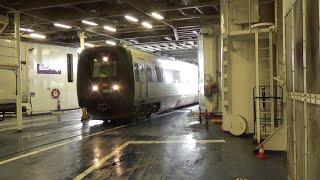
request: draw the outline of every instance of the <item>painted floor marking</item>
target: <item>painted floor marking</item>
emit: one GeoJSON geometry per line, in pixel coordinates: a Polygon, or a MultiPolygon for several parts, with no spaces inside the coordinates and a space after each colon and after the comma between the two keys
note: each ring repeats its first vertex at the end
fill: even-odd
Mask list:
{"type": "MultiPolygon", "coordinates": [[[[125,148],[129,145],[131,144],[135,145],[148,144],[181,144],[188,143],[188,141],[184,140],[168,140],[166,141],[128,141],[115,149],[110,153],[105,156],[100,160],[96,163],[92,165],[87,169],[83,172],[74,178],[73,180],[81,180],[95,170],[99,169],[101,165],[125,148]]],[[[204,144],[222,143],[226,143],[226,141],[222,139],[220,140],[194,140],[195,143],[204,144]]]]}
{"type": "Polygon", "coordinates": [[[19,159],[27,157],[33,155],[55,148],[71,143],[77,141],[81,140],[94,136],[104,133],[116,130],[122,128],[126,127],[133,124],[134,123],[130,123],[130,124],[123,125],[115,128],[109,129],[92,134],[85,136],[81,137],[73,137],[77,139],[69,140],[69,141],[57,144],[41,149],[24,154],[14,157],[10,158],[6,160],[0,161],[0,165],[2,165],[19,159]]]}

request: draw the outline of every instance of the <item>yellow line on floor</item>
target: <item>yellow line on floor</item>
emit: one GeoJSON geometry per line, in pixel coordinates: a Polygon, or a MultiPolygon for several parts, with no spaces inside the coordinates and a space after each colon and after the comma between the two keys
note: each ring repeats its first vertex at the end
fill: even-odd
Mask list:
{"type": "Polygon", "coordinates": [[[77,139],[69,140],[69,141],[57,144],[41,149],[24,154],[14,157],[10,158],[6,160],[0,161],[0,165],[2,165],[19,159],[27,157],[33,155],[55,148],[71,143],[77,141],[81,140],[97,135],[108,132],[112,131],[129,126],[130,125],[134,123],[130,123],[130,124],[123,125],[118,127],[102,131],[89,135],[81,137],[73,137],[77,139]]]}
{"type": "MultiPolygon", "coordinates": [[[[128,141],[130,145],[131,144],[182,144],[190,142],[186,140],[167,140],[165,141],[128,141]]],[[[225,143],[226,141],[222,139],[223,140],[191,140],[195,143],[202,144],[219,143],[225,143]]]]}
{"type": "Polygon", "coordinates": [[[112,152],[105,156],[100,160],[93,165],[91,166],[86,170],[76,177],[75,176],[74,180],[80,180],[87,176],[89,174],[93,171],[98,168],[105,162],[116,154],[118,153],[127,146],[129,145],[129,142],[127,142],[123,144],[112,151],[112,152]]]}
{"type": "MultiPolygon", "coordinates": [[[[110,153],[105,156],[100,160],[91,166],[86,170],[74,178],[73,180],[80,180],[84,178],[88,175],[95,170],[99,169],[100,166],[104,163],[129,145],[132,144],[136,145],[147,144],[182,144],[187,143],[190,141],[182,140],[168,140],[166,141],[128,141],[115,149],[110,153]]],[[[205,144],[221,143],[225,143],[226,141],[222,139],[220,140],[194,140],[194,143],[205,144]]]]}
{"type": "MultiPolygon", "coordinates": [[[[69,140],[69,141],[57,144],[41,149],[24,154],[17,156],[1,161],[0,160],[0,165],[2,165],[19,159],[23,158],[40,153],[48,150],[62,146],[70,143],[84,139],[97,135],[108,132],[112,131],[129,126],[135,123],[135,122],[127,124],[115,128],[109,129],[95,133],[90,135],[84,136],[83,137],[71,140],[69,140]]],[[[170,112],[165,114],[160,115],[156,116],[159,117],[165,116],[172,113],[170,112]]],[[[140,121],[142,122],[146,121],[145,119],[144,121],[140,121]]],[[[75,136],[74,138],[76,138],[75,136]]]]}

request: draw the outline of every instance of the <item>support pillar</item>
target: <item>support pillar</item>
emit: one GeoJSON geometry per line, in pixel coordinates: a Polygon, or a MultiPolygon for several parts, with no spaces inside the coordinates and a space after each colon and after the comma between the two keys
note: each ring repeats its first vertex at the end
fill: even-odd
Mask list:
{"type": "MultiPolygon", "coordinates": [[[[82,52],[85,48],[85,32],[83,31],[79,33],[80,45],[81,50],[82,52]]],[[[87,108],[82,107],[82,116],[81,120],[87,120],[89,119],[89,115],[87,109],[87,108]]]]}
{"type": "MultiPolygon", "coordinates": [[[[256,86],[255,89],[255,93],[256,97],[260,97],[260,89],[259,91],[260,85],[260,80],[259,76],[260,72],[259,67],[259,34],[258,29],[255,33],[255,77],[256,75],[255,82],[256,86]]],[[[260,144],[261,140],[261,133],[260,126],[261,128],[260,119],[260,103],[259,98],[257,98],[255,99],[256,107],[256,125],[257,143],[260,144]]]]}
{"type": "Polygon", "coordinates": [[[15,11],[14,14],[14,23],[15,35],[16,55],[17,66],[16,73],[16,109],[17,125],[17,129],[18,131],[22,131],[23,129],[22,110],[22,87],[21,68],[21,55],[20,36],[20,11],[15,11]]]}
{"type": "Polygon", "coordinates": [[[220,80],[220,75],[216,72],[220,71],[219,64],[219,40],[219,28],[215,29],[213,26],[201,27],[201,32],[198,38],[198,48],[199,70],[199,98],[200,102],[199,102],[202,112],[207,112],[210,114],[214,113],[221,112],[221,93],[215,91],[218,86],[219,88],[220,80]]]}

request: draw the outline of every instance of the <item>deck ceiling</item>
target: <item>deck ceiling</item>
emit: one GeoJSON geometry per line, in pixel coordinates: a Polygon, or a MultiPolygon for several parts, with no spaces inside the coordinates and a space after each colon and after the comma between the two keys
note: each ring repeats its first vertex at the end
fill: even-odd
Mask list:
{"type": "MultiPolygon", "coordinates": [[[[106,40],[111,40],[115,42],[132,46],[145,51],[150,51],[159,54],[174,57],[178,59],[185,60],[196,59],[196,53],[194,53],[197,47],[196,39],[202,25],[216,25],[220,23],[219,0],[0,0],[0,14],[9,16],[11,20],[9,25],[1,35],[4,36],[13,36],[13,11],[17,10],[21,11],[21,27],[31,29],[46,36],[45,42],[70,46],[79,47],[79,40],[78,33],[86,31],[86,41],[95,45],[104,45],[106,40]],[[129,21],[124,18],[125,15],[130,15],[139,19],[139,23],[134,23],[129,21]],[[163,16],[164,20],[158,20],[150,16],[151,12],[157,12],[163,16]],[[63,29],[54,26],[53,23],[59,23],[68,25],[73,27],[70,29],[63,29]],[[141,25],[141,21],[148,21],[153,25],[153,29],[148,29],[141,25]],[[81,20],[86,20],[96,22],[98,26],[89,26],[82,23],[81,20]],[[117,32],[110,32],[103,29],[105,25],[111,26],[116,28],[117,32]]],[[[36,41],[32,39],[24,39],[30,41],[36,41]]]]}

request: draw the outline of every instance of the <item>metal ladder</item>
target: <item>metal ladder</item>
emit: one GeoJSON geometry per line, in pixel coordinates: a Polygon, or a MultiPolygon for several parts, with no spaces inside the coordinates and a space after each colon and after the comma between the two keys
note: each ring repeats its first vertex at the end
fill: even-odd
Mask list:
{"type": "Polygon", "coordinates": [[[255,31],[255,37],[254,35],[255,43],[255,51],[256,77],[256,81],[254,90],[253,94],[254,98],[254,136],[259,144],[263,138],[264,139],[270,135],[275,131],[275,115],[277,114],[275,110],[276,104],[276,99],[280,97],[275,96],[277,90],[274,86],[274,81],[273,83],[274,75],[274,65],[273,42],[273,38],[274,28],[270,27],[267,32],[262,32],[258,27],[255,31]]]}
{"type": "MultiPolygon", "coordinates": [[[[283,123],[283,91],[281,87],[280,86],[274,87],[275,96],[272,96],[270,92],[271,92],[270,86],[260,86],[259,89],[259,95],[256,95],[254,87],[253,100],[255,102],[259,101],[259,111],[260,117],[259,115],[260,123],[260,132],[261,140],[263,140],[274,133],[276,129],[282,125],[283,123]],[[274,107],[271,106],[272,103],[274,103],[274,107]],[[273,114],[274,116],[271,115],[273,114]]],[[[256,103],[254,103],[254,133],[256,136],[257,128],[257,112],[256,103]]]]}

